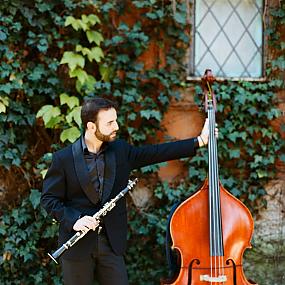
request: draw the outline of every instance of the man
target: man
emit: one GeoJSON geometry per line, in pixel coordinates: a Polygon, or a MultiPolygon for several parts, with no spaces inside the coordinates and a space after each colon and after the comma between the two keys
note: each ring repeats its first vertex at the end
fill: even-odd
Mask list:
{"type": "Polygon", "coordinates": [[[82,122],[84,129],[84,135],[74,143],[61,150],[54,153],[51,165],[44,180],[41,201],[43,207],[60,223],[59,236],[59,244],[61,245],[65,242],[77,231],[86,231],[91,230],[62,256],[63,279],[65,284],[72,285],[93,285],[95,270],[100,285],[124,285],[128,284],[127,274],[123,256],[126,248],[127,222],[126,202],[124,198],[120,199],[117,204],[102,220],[102,231],[98,234],[96,227],[98,222],[92,217],[106,202],[114,197],[127,185],[130,172],[134,169],[152,164],[194,155],[197,147],[207,144],[208,140],[208,121],[206,121],[200,137],[175,142],[137,147],[130,145],[123,140],[116,140],[116,135],[119,128],[117,121],[117,108],[114,102],[101,98],[94,98],[84,102],[81,113],[82,122]]]}

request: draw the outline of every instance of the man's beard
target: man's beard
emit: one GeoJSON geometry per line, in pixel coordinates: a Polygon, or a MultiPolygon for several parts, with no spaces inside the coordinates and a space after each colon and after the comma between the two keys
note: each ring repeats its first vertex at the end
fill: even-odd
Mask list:
{"type": "Polygon", "coordinates": [[[98,127],[98,125],[96,128],[95,135],[97,138],[99,140],[103,142],[109,142],[114,141],[116,137],[112,137],[110,136],[117,133],[115,132],[114,132],[109,135],[105,135],[101,133],[98,127]]]}

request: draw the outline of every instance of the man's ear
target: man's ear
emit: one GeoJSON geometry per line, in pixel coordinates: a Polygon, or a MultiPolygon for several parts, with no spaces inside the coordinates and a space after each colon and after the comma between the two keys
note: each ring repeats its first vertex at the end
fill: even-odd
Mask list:
{"type": "Polygon", "coordinates": [[[87,125],[87,130],[96,130],[96,126],[95,123],[91,122],[88,122],[87,125]]]}

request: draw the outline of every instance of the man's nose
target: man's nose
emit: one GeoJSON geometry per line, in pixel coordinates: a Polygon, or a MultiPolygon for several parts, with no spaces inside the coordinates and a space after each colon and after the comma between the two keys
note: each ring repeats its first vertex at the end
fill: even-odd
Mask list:
{"type": "Polygon", "coordinates": [[[115,122],[114,125],[114,129],[115,131],[119,130],[119,126],[117,122],[115,122]]]}

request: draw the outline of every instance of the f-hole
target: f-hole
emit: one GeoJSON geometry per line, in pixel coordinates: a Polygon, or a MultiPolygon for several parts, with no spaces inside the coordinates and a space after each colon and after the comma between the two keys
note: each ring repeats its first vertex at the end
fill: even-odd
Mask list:
{"type": "Polygon", "coordinates": [[[201,264],[199,263],[201,262],[197,259],[193,259],[189,265],[188,270],[188,281],[187,285],[191,285],[192,279],[192,267],[194,262],[196,262],[197,265],[201,264]]]}
{"type": "Polygon", "coordinates": [[[237,285],[236,280],[236,267],[235,263],[233,259],[228,259],[226,262],[227,266],[228,264],[229,266],[231,261],[233,268],[233,285],[237,285]]]}

